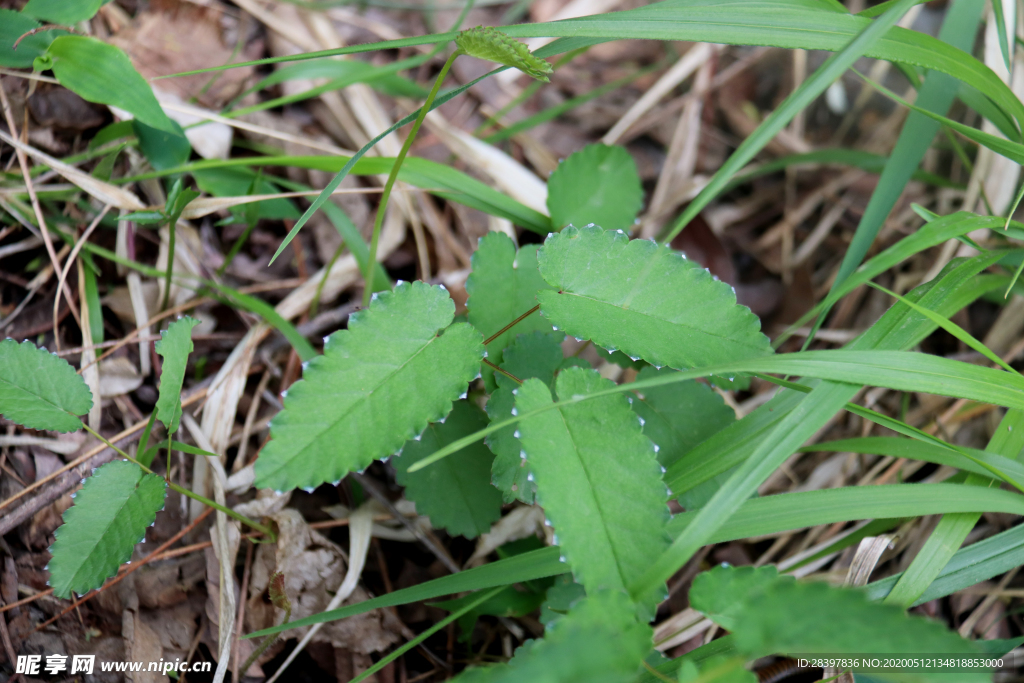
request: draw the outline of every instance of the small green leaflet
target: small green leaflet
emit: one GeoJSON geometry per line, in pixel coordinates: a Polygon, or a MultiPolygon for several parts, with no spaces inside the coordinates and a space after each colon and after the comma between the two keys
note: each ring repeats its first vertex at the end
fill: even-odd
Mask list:
{"type": "MultiPolygon", "coordinates": [[[[718,567],[697,576],[690,591],[691,605],[733,632],[738,650],[744,654],[775,652],[798,654],[828,653],[833,656],[873,653],[878,655],[935,656],[946,654],[981,654],[977,645],[925,618],[907,615],[901,607],[871,602],[862,590],[835,588],[823,583],[799,582],[789,577],[776,577],[774,568],[740,568],[718,567]]],[[[949,673],[928,673],[909,671],[886,673],[887,680],[925,683],[947,681],[949,673]]],[[[987,671],[957,673],[957,683],[980,683],[991,679],[987,671]]]]}
{"type": "MultiPolygon", "coordinates": [[[[643,389],[629,400],[633,410],[644,421],[643,431],[658,448],[658,459],[663,466],[669,467],[691,449],[735,421],[735,413],[712,388],[696,381],[688,381],[643,389]]],[[[644,381],[669,374],[674,371],[646,366],[637,376],[636,381],[644,381]]]]}
{"type": "Polygon", "coordinates": [[[560,229],[568,225],[582,226],[593,224],[608,230],[630,230],[643,204],[643,191],[635,163],[631,155],[623,147],[600,144],[590,144],[561,162],[549,178],[547,204],[554,229],[560,229]]]}
{"type": "Polygon", "coordinates": [[[649,625],[637,623],[633,605],[623,593],[616,591],[602,591],[577,601],[568,614],[548,629],[544,639],[529,641],[517,650],[513,658],[505,665],[469,669],[455,680],[459,683],[565,683],[569,681],[592,683],[630,683],[641,669],[643,659],[652,647],[652,630],[649,625]]]}
{"type": "Polygon", "coordinates": [[[375,459],[393,454],[409,439],[421,433],[429,423],[445,416],[478,372],[483,350],[480,334],[468,323],[452,323],[455,307],[445,288],[419,282],[399,284],[392,292],[377,293],[368,309],[350,316],[349,328],[328,337],[323,354],[306,364],[304,378],[290,388],[282,410],[271,424],[271,439],[255,463],[256,486],[283,490],[338,481],[350,471],[364,468],[375,459]]]}
{"type": "Polygon", "coordinates": [[[181,415],[181,394],[188,357],[194,348],[191,338],[191,329],[200,323],[196,319],[186,316],[170,324],[167,330],[161,332],[161,339],[155,343],[155,352],[163,358],[159,389],[159,395],[156,405],[159,420],[166,426],[169,435],[177,431],[181,415]]]}
{"type": "MultiPolygon", "coordinates": [[[[480,239],[477,250],[471,257],[472,271],[466,282],[468,315],[469,322],[487,339],[537,305],[537,291],[551,288],[540,275],[537,266],[537,245],[527,245],[517,251],[511,239],[503,233],[492,232],[480,239]]],[[[503,349],[518,335],[538,330],[551,332],[551,324],[535,312],[487,344],[487,360],[497,365],[501,365],[503,349]]],[[[484,377],[491,377],[489,368],[484,377]]]]}
{"type": "Polygon", "coordinates": [[[500,492],[490,485],[492,454],[481,441],[463,450],[435,466],[408,473],[408,466],[453,441],[485,427],[487,423],[487,416],[470,401],[462,400],[455,403],[452,410],[443,422],[432,422],[418,439],[407,441],[399,458],[393,459],[398,483],[406,488],[406,496],[415,502],[417,511],[428,516],[435,528],[444,528],[451,534],[473,538],[488,531],[501,515],[502,497],[500,492]]]}
{"type": "Polygon", "coordinates": [[[738,305],[731,287],[679,253],[649,241],[631,240],[623,233],[592,227],[579,229],[571,227],[548,237],[538,255],[540,273],[558,292],[543,290],[537,294],[544,315],[558,328],[573,336],[592,339],[595,344],[645,360],[654,365],[684,369],[737,361],[772,354],[768,338],[761,333],[759,319],[747,308],[738,305]]]}
{"type": "Polygon", "coordinates": [[[84,381],[66,361],[26,341],[20,344],[9,338],[0,342],[0,414],[16,423],[32,429],[71,432],[82,428],[82,423],[76,416],[88,413],[92,406],[92,395],[84,381]]]}
{"type": "Polygon", "coordinates": [[[55,542],[50,549],[52,556],[49,567],[54,596],[68,599],[72,593],[83,594],[102,585],[104,580],[114,575],[120,565],[130,559],[133,547],[144,538],[146,528],[153,524],[157,512],[163,509],[166,487],[164,480],[159,475],[145,474],[137,465],[117,459],[96,469],[76,495],[75,504],[64,513],[64,524],[55,531],[55,542]]]}
{"type": "MultiPolygon", "coordinates": [[[[527,504],[533,504],[535,496],[535,485],[531,480],[531,472],[526,459],[522,457],[522,447],[519,440],[515,435],[516,425],[510,425],[489,435],[485,441],[495,455],[491,481],[502,493],[507,504],[517,499],[527,504]]],[[[563,355],[558,334],[538,332],[519,335],[505,351],[505,360],[500,367],[522,380],[536,377],[551,386],[555,371],[563,364],[563,355]]],[[[486,409],[492,422],[512,418],[515,399],[512,392],[518,384],[501,373],[495,373],[498,388],[489,397],[486,409]]]]}
{"type": "MultiPolygon", "coordinates": [[[[665,487],[653,447],[622,394],[614,394],[549,410],[520,421],[520,438],[536,480],[538,500],[557,532],[562,550],[577,579],[589,592],[604,589],[622,590],[634,583],[670,545],[664,528],[668,519],[665,487]]],[[[569,400],[615,386],[592,369],[569,368],[560,372],[555,383],[559,400],[569,400]]],[[[517,391],[516,410],[523,415],[553,404],[550,388],[539,379],[528,379],[517,391]]],[[[640,598],[640,607],[652,613],[662,594],[658,589],[640,598]]]]}
{"type": "Polygon", "coordinates": [[[160,106],[149,85],[134,68],[126,54],[118,48],[91,37],[67,35],[54,40],[45,54],[36,59],[34,66],[37,70],[51,69],[62,85],[73,91],[87,101],[115,106],[131,113],[138,120],[147,125],[174,135],[179,134],[160,106]]]}
{"type": "Polygon", "coordinates": [[[549,81],[548,77],[553,71],[551,65],[546,61],[533,55],[525,44],[491,27],[478,26],[461,32],[455,38],[456,45],[464,54],[515,68],[536,79],[545,82],[549,81]]]}

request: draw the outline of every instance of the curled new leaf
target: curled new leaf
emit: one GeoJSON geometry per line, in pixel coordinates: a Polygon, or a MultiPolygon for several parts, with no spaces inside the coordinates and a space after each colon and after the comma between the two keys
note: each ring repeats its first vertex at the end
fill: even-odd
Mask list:
{"type": "Polygon", "coordinates": [[[491,27],[478,26],[461,32],[456,36],[455,41],[459,49],[467,55],[513,67],[538,80],[548,82],[553,69],[549,63],[533,55],[525,44],[491,27]]]}
{"type": "Polygon", "coordinates": [[[141,468],[125,461],[113,461],[97,469],[77,494],[75,504],[64,513],[64,524],[55,531],[55,542],[50,550],[52,557],[49,567],[54,596],[68,599],[72,592],[83,594],[101,585],[104,580],[114,575],[120,565],[131,557],[132,549],[144,537],[146,529],[154,522],[156,513],[164,506],[166,485],[162,477],[152,474],[145,474],[141,468]]]}
{"type": "Polygon", "coordinates": [[[92,407],[92,395],[84,381],[66,361],[26,341],[20,344],[12,339],[0,341],[0,414],[12,421],[32,429],[70,432],[82,428],[82,423],[76,416],[87,413],[92,407]]]}
{"type": "Polygon", "coordinates": [[[181,403],[180,396],[189,355],[193,349],[190,330],[200,323],[195,319],[187,316],[172,323],[162,334],[160,340],[155,343],[155,352],[164,359],[160,377],[159,396],[156,404],[158,417],[168,430],[169,435],[177,431],[181,414],[181,403]]]}
{"type": "Polygon", "coordinates": [[[432,422],[444,417],[478,372],[483,350],[481,334],[466,323],[451,324],[456,307],[445,288],[420,282],[400,284],[395,290],[377,295],[367,310],[349,317],[349,328],[328,337],[323,354],[308,362],[303,379],[290,387],[283,409],[271,424],[272,437],[255,464],[256,486],[282,490],[338,481],[350,471],[365,468],[372,460],[395,453],[407,440],[420,434],[432,422]]]}

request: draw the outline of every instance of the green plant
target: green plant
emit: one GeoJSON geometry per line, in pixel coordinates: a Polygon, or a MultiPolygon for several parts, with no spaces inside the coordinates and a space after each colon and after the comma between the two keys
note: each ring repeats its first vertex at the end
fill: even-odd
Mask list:
{"type": "MultiPolygon", "coordinates": [[[[134,132],[155,171],[122,181],[189,173],[213,187],[233,168],[315,167],[337,174],[281,242],[278,255],[315,212],[335,209],[326,200],[348,173],[389,174],[369,244],[335,217],[364,274],[365,307],[317,353],[287,322],[276,320],[304,361],[303,379],[291,387],[255,467],[257,487],[308,490],[393,456],[398,481],[434,525],[471,538],[488,530],[505,501],[541,504],[556,535],[556,547],[534,550],[450,577],[249,635],[268,635],[381,607],[477,590],[444,604],[452,616],[377,663],[364,677],[451,621],[506,609],[510,585],[564,575],[546,591],[549,634],[520,648],[507,664],[466,671],[465,680],[552,681],[630,681],[640,677],[686,681],[750,681],[745,663],[771,653],[980,654],[980,646],[923,619],[906,617],[903,608],[974,584],[1024,563],[1024,539],[1018,529],[956,551],[982,512],[1023,513],[1024,378],[949,318],[979,297],[1016,288],[1024,226],[1005,217],[922,212],[927,222],[920,229],[862,264],[877,231],[941,125],[1017,162],[1024,161],[1024,105],[993,72],[960,48],[971,46],[982,2],[957,0],[939,39],[893,27],[916,0],[893,0],[857,16],[830,0],[699,2],[690,0],[553,23],[479,29],[328,51],[318,57],[427,43],[456,44],[420,108],[347,159],[268,156],[214,162],[162,163],[140,128],[134,132]],[[517,68],[542,82],[553,72],[546,58],[623,37],[706,41],[832,50],[836,53],[770,114],[669,227],[661,244],[628,237],[643,201],[632,158],[620,147],[592,144],[564,161],[548,181],[548,217],[446,166],[407,156],[427,112],[474,84],[440,92],[452,62],[463,54],[517,68]],[[775,354],[757,319],[724,283],[667,245],[710,201],[745,179],[738,172],[796,115],[864,54],[898,63],[920,88],[910,121],[890,159],[833,151],[786,158],[761,174],[814,158],[884,169],[882,179],[828,295],[801,324],[823,317],[841,297],[926,249],[985,230],[1006,245],[953,261],[932,280],[895,299],[887,313],[843,349],[775,354]],[[653,643],[649,624],[669,580],[707,544],[859,519],[875,519],[878,534],[893,518],[948,514],[906,572],[860,591],[795,581],[772,569],[720,568],[698,574],[690,603],[732,634],[668,663],[647,662],[653,643]],[[520,246],[497,232],[480,240],[468,282],[468,322],[455,321],[455,304],[443,287],[420,282],[390,285],[375,259],[389,193],[399,179],[546,236],[542,245],[520,246]],[[890,429],[902,436],[846,441],[813,448],[893,455],[947,465],[968,474],[954,482],[845,488],[754,498],[765,479],[841,410],[890,429]],[[985,451],[964,448],[850,401],[864,385],[936,394],[1009,408],[985,451]],[[738,375],[756,375],[783,388],[772,400],[737,421],[702,378],[726,385],[738,375]],[[564,357],[564,335],[587,341],[640,370],[634,381],[615,384],[578,357],[564,357]],[[911,350],[940,327],[998,366],[979,366],[911,350]],[[956,95],[999,127],[1001,138],[945,117],[956,95]],[[414,124],[396,160],[361,158],[382,137],[409,123],[414,124]],[[513,37],[560,37],[535,55],[513,37]],[[681,500],[688,511],[670,517],[667,500],[681,500]]],[[[203,453],[174,440],[192,321],[172,323],[157,351],[165,358],[159,401],[139,449],[141,463],[110,462],[85,483],[56,538],[51,565],[55,595],[88,591],[113,573],[161,507],[166,486],[195,497],[149,472],[149,430],[157,419],[167,427],[166,448],[203,453]]],[[[10,340],[0,343],[0,413],[28,428],[71,432],[92,403],[88,390],[67,364],[39,349],[10,340]]],[[[141,124],[176,136],[145,83],[129,74],[115,93],[82,66],[92,60],[135,75],[123,54],[95,39],[67,35],[30,44],[36,63],[83,97],[130,110],[141,124]]],[[[405,67],[342,70],[333,61],[293,73],[377,82],[405,67]]],[[[192,197],[177,180],[162,211],[147,218],[173,225],[192,197]]],[[[72,22],[78,13],[50,15],[50,3],[34,0],[17,19],[72,22]]],[[[940,673],[903,671],[883,674],[893,681],[947,680],[940,673]]],[[[834,553],[860,540],[853,534],[820,551],[834,553]]],[[[263,178],[252,173],[241,182],[252,193],[263,178]]],[[[115,260],[117,256],[88,245],[89,253],[115,260]]],[[[984,680],[984,675],[968,671],[957,680],[984,680]]],[[[394,77],[390,86],[419,93],[394,77]]],[[[1007,62],[1012,45],[999,43],[1007,62]]]]}

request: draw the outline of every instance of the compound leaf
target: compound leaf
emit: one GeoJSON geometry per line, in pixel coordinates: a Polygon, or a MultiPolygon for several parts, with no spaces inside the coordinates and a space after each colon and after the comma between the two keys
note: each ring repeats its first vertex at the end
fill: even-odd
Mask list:
{"type": "Polygon", "coordinates": [[[75,504],[64,513],[64,524],[55,531],[55,542],[50,549],[52,556],[49,567],[54,596],[67,599],[72,593],[83,594],[102,585],[103,581],[116,573],[119,566],[130,558],[134,546],[144,538],[146,528],[154,522],[156,513],[164,507],[166,484],[161,476],[144,473],[138,466],[126,461],[116,460],[96,469],[76,495],[75,504]]]}
{"type": "MultiPolygon", "coordinates": [[[[521,457],[522,449],[520,441],[515,435],[516,426],[510,425],[487,436],[486,443],[495,455],[492,467],[491,483],[502,492],[506,504],[518,500],[528,504],[534,504],[535,488],[526,459],[521,457]]],[[[563,364],[563,355],[558,334],[536,331],[529,334],[520,334],[504,352],[505,360],[500,367],[520,379],[539,378],[550,386],[556,370],[563,364]]],[[[492,421],[500,421],[512,417],[515,401],[512,392],[517,385],[513,380],[500,373],[495,373],[498,388],[491,394],[487,404],[487,414],[492,421]]]]}
{"type": "Polygon", "coordinates": [[[652,631],[650,625],[637,623],[633,606],[623,593],[616,591],[604,591],[578,600],[567,615],[548,628],[544,639],[529,641],[518,649],[508,664],[468,670],[457,679],[461,683],[562,683],[568,681],[585,681],[589,683],[627,683],[635,678],[646,655],[652,647],[652,631]]]}
{"type": "Polygon", "coordinates": [[[553,226],[557,229],[569,225],[581,226],[594,224],[608,230],[627,230],[632,227],[643,203],[643,190],[633,157],[623,147],[600,144],[590,144],[561,162],[549,178],[547,203],[553,226]]]}
{"type": "Polygon", "coordinates": [[[673,250],[645,240],[629,240],[624,233],[592,227],[579,229],[571,227],[548,237],[538,255],[540,271],[545,280],[559,291],[541,290],[537,295],[544,315],[560,329],[573,336],[588,338],[602,347],[621,350],[632,357],[640,357],[657,366],[668,366],[681,369],[711,365],[771,354],[770,342],[760,331],[759,319],[747,308],[738,305],[730,285],[714,279],[710,273],[673,250]]]}
{"type": "Polygon", "coordinates": [[[161,339],[155,343],[155,352],[163,358],[159,388],[159,395],[156,405],[158,418],[165,426],[169,434],[174,434],[178,428],[182,410],[180,397],[188,358],[194,347],[191,338],[192,328],[199,324],[199,320],[186,316],[170,324],[167,329],[161,333],[161,339]]]}
{"type": "MultiPolygon", "coordinates": [[[[517,251],[511,239],[503,233],[492,232],[480,239],[477,249],[471,259],[472,271],[466,282],[468,315],[469,322],[487,339],[537,305],[536,295],[539,290],[550,288],[537,269],[537,245],[527,245],[517,251]]],[[[492,340],[487,346],[488,360],[497,365],[502,364],[503,350],[518,335],[538,330],[551,331],[551,323],[534,313],[492,340]]]]}
{"type": "Polygon", "coordinates": [[[415,502],[419,513],[429,516],[433,527],[443,527],[451,534],[473,538],[490,530],[491,525],[501,517],[502,494],[489,484],[493,455],[480,441],[431,466],[409,474],[409,466],[452,442],[487,426],[485,413],[469,401],[463,400],[455,403],[451,412],[444,421],[431,423],[418,439],[408,441],[403,448],[401,456],[394,460],[398,483],[406,487],[406,496],[415,502]]]}
{"type": "MultiPolygon", "coordinates": [[[[623,395],[616,394],[570,404],[527,417],[532,412],[552,405],[551,389],[539,379],[529,379],[517,391],[516,407],[520,416],[520,438],[537,482],[537,498],[561,539],[560,545],[578,581],[590,592],[602,589],[625,589],[640,577],[668,546],[665,525],[668,518],[666,492],[653,446],[642,433],[638,420],[623,395]]],[[[571,400],[574,396],[587,395],[615,386],[592,369],[570,368],[560,371],[555,384],[559,400],[571,400]]],[[[652,608],[661,597],[657,589],[639,599],[643,608],[652,608]]]]}
{"type": "Polygon", "coordinates": [[[368,309],[350,316],[348,328],[328,337],[323,354],[308,362],[303,379],[291,387],[282,410],[271,425],[271,438],[255,465],[256,485],[280,490],[338,481],[350,471],[364,468],[375,459],[394,453],[409,439],[423,431],[429,422],[442,418],[477,375],[483,351],[480,335],[469,323],[453,324],[455,305],[443,287],[418,282],[399,284],[393,291],[377,294],[368,309]]]}
{"type": "MultiPolygon", "coordinates": [[[[743,653],[778,652],[794,654],[862,655],[868,653],[879,655],[938,656],[944,654],[980,654],[978,647],[937,623],[924,618],[907,615],[901,607],[869,601],[864,591],[832,587],[823,583],[799,582],[787,577],[773,578],[769,569],[719,567],[696,577],[690,593],[691,604],[733,632],[738,649],[743,653]]],[[[947,680],[949,674],[907,670],[885,673],[886,680],[923,682],[947,680]]],[[[958,673],[957,680],[972,683],[990,680],[988,671],[958,673]]]]}
{"type": "MultiPolygon", "coordinates": [[[[633,410],[643,421],[643,431],[657,447],[659,462],[667,468],[692,448],[735,421],[735,412],[727,406],[719,395],[707,385],[694,381],[687,381],[648,388],[643,390],[629,400],[633,410]]],[[[648,366],[640,371],[635,381],[644,381],[675,372],[668,369],[658,369],[648,366]]]]}
{"type": "Polygon", "coordinates": [[[20,344],[9,338],[0,342],[0,414],[12,421],[32,429],[72,432],[82,428],[82,423],[76,416],[88,413],[92,406],[93,396],[84,381],[66,361],[26,341],[20,344]]]}

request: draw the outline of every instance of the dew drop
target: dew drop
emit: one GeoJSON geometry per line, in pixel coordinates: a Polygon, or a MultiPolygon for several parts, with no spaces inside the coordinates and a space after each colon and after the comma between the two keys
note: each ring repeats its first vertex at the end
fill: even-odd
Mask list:
{"type": "Polygon", "coordinates": [[[522,462],[525,463],[527,459],[527,454],[525,450],[521,450],[520,453],[520,457],[522,462]]]}
{"type": "Polygon", "coordinates": [[[512,416],[518,416],[518,411],[516,407],[513,407],[511,411],[512,416]]]}
{"type": "Polygon", "coordinates": [[[656,444],[652,444],[655,453],[659,453],[660,451],[660,447],[659,445],[655,443],[656,444]]]}
{"type": "Polygon", "coordinates": [[[567,563],[567,560],[565,556],[564,555],[560,555],[559,560],[560,563],[567,563]]]}
{"type": "Polygon", "coordinates": [[[466,390],[459,395],[459,399],[462,400],[467,398],[468,393],[466,390]]]}
{"type": "Polygon", "coordinates": [[[527,481],[532,482],[534,481],[534,476],[532,472],[529,472],[527,476],[527,481]]]}
{"type": "Polygon", "coordinates": [[[645,424],[645,419],[642,417],[638,416],[638,419],[641,427],[643,427],[645,424]]]}
{"type": "Polygon", "coordinates": [[[513,395],[516,396],[518,395],[518,389],[513,389],[512,392],[513,395]]]}
{"type": "Polygon", "coordinates": [[[515,431],[513,435],[516,439],[521,438],[521,434],[519,430],[515,430],[515,431]]]}

